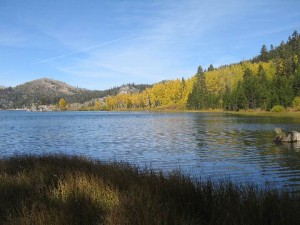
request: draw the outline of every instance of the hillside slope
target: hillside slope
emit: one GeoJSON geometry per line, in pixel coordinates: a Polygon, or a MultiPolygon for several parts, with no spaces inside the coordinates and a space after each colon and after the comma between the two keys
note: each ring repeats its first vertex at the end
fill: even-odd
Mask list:
{"type": "Polygon", "coordinates": [[[158,83],[153,86],[142,93],[126,95],[118,95],[113,97],[107,98],[106,105],[108,109],[113,110],[148,109],[152,109],[156,108],[160,110],[168,109],[210,110],[226,110],[230,111],[249,110],[267,111],[280,108],[282,110],[300,110],[300,36],[296,31],[292,35],[286,42],[281,42],[278,47],[271,46],[270,50],[263,44],[259,55],[254,57],[253,59],[222,66],[215,68],[211,64],[207,70],[199,66],[196,75],[189,79],[179,79],[158,83]]]}
{"type": "Polygon", "coordinates": [[[130,84],[124,85],[120,87],[116,87],[106,90],[91,90],[74,87],[64,82],[46,78],[39,79],[24,83],[17,86],[13,88],[12,87],[6,88],[0,88],[0,109],[30,108],[34,105],[50,105],[57,104],[60,98],[64,98],[68,103],[83,103],[88,102],[94,99],[102,98],[111,95],[115,95],[119,93],[137,93],[143,90],[151,85],[140,85],[130,84]]]}
{"type": "Polygon", "coordinates": [[[40,79],[34,80],[30,82],[27,82],[16,87],[15,90],[19,91],[25,94],[42,94],[40,95],[47,94],[58,95],[62,94],[67,95],[73,95],[79,92],[84,89],[82,89],[76,88],[63,82],[46,78],[42,78],[40,79]]]}
{"type": "Polygon", "coordinates": [[[52,104],[58,101],[59,98],[64,97],[73,96],[82,93],[86,92],[86,90],[76,88],[62,82],[45,78],[40,79],[29,82],[19,85],[14,88],[11,87],[0,90],[0,108],[4,109],[29,107],[33,104],[52,104]]]}

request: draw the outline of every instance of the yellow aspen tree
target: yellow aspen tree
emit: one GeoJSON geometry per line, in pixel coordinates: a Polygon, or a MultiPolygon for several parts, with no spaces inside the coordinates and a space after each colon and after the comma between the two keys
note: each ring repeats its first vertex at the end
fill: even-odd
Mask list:
{"type": "Polygon", "coordinates": [[[59,101],[59,109],[62,110],[67,110],[67,103],[64,98],[61,98],[59,101]]]}
{"type": "Polygon", "coordinates": [[[100,101],[96,100],[94,108],[96,110],[101,110],[101,107],[102,105],[100,101]]]}

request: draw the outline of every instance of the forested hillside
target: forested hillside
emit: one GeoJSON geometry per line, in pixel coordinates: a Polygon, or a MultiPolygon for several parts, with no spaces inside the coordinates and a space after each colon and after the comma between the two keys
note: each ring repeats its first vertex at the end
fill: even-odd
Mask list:
{"type": "Polygon", "coordinates": [[[124,85],[120,87],[114,87],[110,89],[101,91],[102,90],[91,90],[79,88],[74,87],[63,82],[50,79],[46,78],[43,78],[24,83],[13,88],[12,87],[6,88],[0,88],[0,109],[31,108],[34,104],[34,106],[45,105],[57,105],[60,99],[64,99],[68,103],[83,103],[88,102],[94,99],[101,98],[105,97],[109,95],[116,95],[120,92],[128,91],[129,93],[132,88],[138,92],[144,90],[148,87],[152,87],[149,85],[140,85],[130,84],[124,85]]]}
{"type": "Polygon", "coordinates": [[[97,96],[101,96],[102,93],[99,91],[92,91],[73,87],[63,82],[49,79],[45,78],[40,79],[24,83],[13,88],[11,87],[0,90],[0,108],[2,109],[21,108],[30,107],[34,104],[35,105],[46,105],[57,104],[60,98],[65,98],[69,102],[82,102],[87,101],[97,96]]]}
{"type": "MultiPolygon", "coordinates": [[[[102,91],[95,90],[95,91],[73,87],[63,82],[53,80],[45,78],[25,83],[14,88],[0,88],[0,109],[22,108],[29,107],[33,105],[57,105],[60,99],[64,98],[67,103],[87,103],[91,107],[97,102],[93,99],[105,98],[106,110],[119,110],[160,109],[183,110],[187,109],[194,110],[208,110],[212,109],[235,110],[283,110],[288,107],[292,107],[297,110],[300,110],[300,38],[296,30],[286,42],[282,41],[279,46],[275,46],[271,45],[269,49],[263,45],[259,54],[252,59],[229,65],[225,65],[215,69],[212,64],[205,70],[199,65],[196,75],[188,79],[180,79],[163,81],[152,85],[141,85],[129,84],[102,91]]],[[[73,110],[78,110],[75,106],[73,110]]]]}
{"type": "Polygon", "coordinates": [[[271,45],[269,50],[264,44],[262,47],[259,55],[250,60],[215,68],[211,65],[207,70],[203,70],[200,65],[195,76],[188,80],[180,79],[162,82],[157,84],[141,93],[137,94],[122,94],[107,98],[106,103],[109,110],[124,109],[132,109],[159,108],[203,110],[212,109],[237,110],[244,109],[253,109],[270,110],[275,107],[276,108],[290,107],[299,108],[300,90],[300,65],[299,61],[300,53],[300,40],[299,35],[296,31],[292,35],[286,42],[281,42],[279,46],[275,47],[271,45]]]}

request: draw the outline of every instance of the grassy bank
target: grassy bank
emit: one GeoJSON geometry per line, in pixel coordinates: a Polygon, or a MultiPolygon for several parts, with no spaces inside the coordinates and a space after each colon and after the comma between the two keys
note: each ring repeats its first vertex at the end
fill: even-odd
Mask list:
{"type": "Polygon", "coordinates": [[[263,117],[278,118],[293,118],[299,120],[300,118],[300,112],[296,111],[298,112],[286,111],[288,112],[273,112],[263,111],[259,112],[255,111],[240,111],[236,112],[230,111],[225,111],[223,112],[230,115],[247,116],[263,117]]]}
{"type": "Polygon", "coordinates": [[[300,224],[300,198],[272,190],[260,190],[250,185],[242,186],[235,185],[228,181],[215,184],[209,181],[201,182],[196,182],[177,173],[166,176],[155,173],[150,170],[140,170],[127,164],[117,163],[105,163],[94,161],[81,157],[60,156],[18,156],[0,160],[0,224],[73,224],[143,225],[162,224],[178,225],[207,224],[240,225],[247,224],[251,225],[268,224],[300,224]]]}

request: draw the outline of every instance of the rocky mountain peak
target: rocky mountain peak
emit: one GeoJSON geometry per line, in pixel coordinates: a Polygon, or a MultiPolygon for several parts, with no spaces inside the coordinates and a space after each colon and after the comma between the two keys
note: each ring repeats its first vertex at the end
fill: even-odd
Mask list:
{"type": "Polygon", "coordinates": [[[39,93],[43,93],[47,94],[55,92],[64,94],[68,95],[72,95],[76,93],[77,93],[78,89],[72,86],[60,81],[54,80],[47,78],[42,78],[40,79],[34,80],[23,84],[16,87],[16,89],[22,91],[22,92],[39,93]]]}
{"type": "Polygon", "coordinates": [[[132,86],[128,85],[124,85],[120,87],[118,93],[119,94],[128,94],[139,93],[139,89],[136,88],[132,86]]]}

